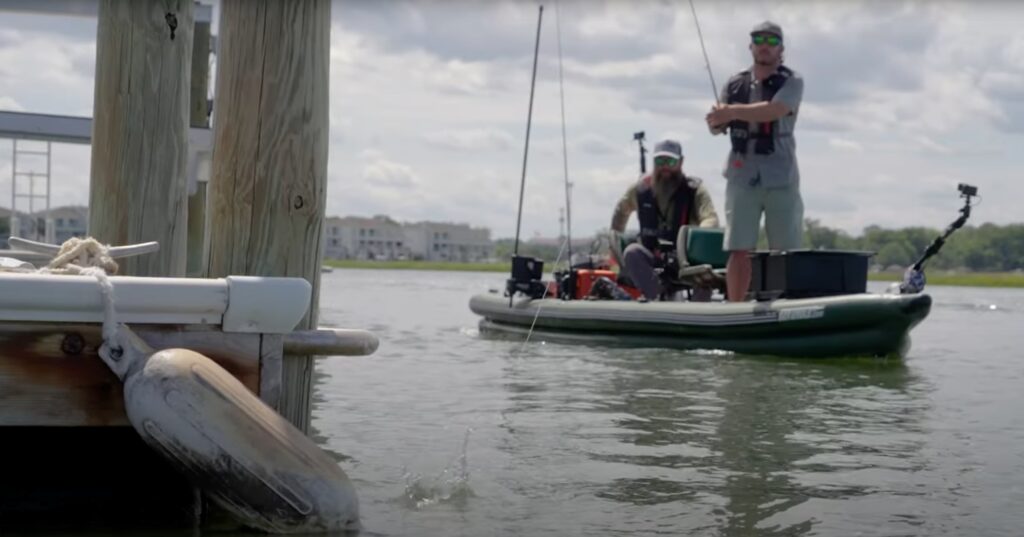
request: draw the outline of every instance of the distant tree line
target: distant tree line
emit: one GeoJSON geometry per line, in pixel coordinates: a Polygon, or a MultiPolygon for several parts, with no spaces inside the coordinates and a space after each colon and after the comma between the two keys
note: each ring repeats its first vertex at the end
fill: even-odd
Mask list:
{"type": "MultiPolygon", "coordinates": [[[[984,224],[979,226],[965,226],[952,234],[937,255],[928,260],[927,267],[932,269],[995,272],[1024,270],[1024,224],[997,225],[984,224]]],[[[865,228],[861,236],[854,237],[841,230],[830,228],[815,219],[806,219],[803,247],[813,249],[849,250],[870,251],[876,253],[871,262],[884,268],[908,266],[916,261],[933,241],[943,233],[943,229],[916,227],[897,229],[887,229],[874,225],[865,228]]],[[[549,264],[559,256],[559,246],[520,241],[519,254],[540,258],[549,264]]],[[[495,257],[500,260],[508,260],[512,253],[515,239],[497,239],[495,243],[495,257]]],[[[768,248],[763,230],[759,248],[768,248]]]]}
{"type": "MultiPolygon", "coordinates": [[[[566,258],[566,252],[562,251],[560,245],[541,244],[520,240],[518,251],[519,255],[542,259],[546,263],[546,267],[557,259],[559,259],[560,252],[562,263],[566,258]]],[[[515,240],[511,238],[499,239],[494,241],[495,247],[495,258],[502,261],[507,261],[512,255],[515,245],[515,240]]]]}
{"type": "MultiPolygon", "coordinates": [[[[1002,226],[987,223],[980,226],[964,226],[948,238],[939,253],[928,261],[927,267],[948,270],[993,271],[1011,271],[1024,269],[1024,224],[1013,224],[1002,226]]],[[[874,251],[876,255],[873,262],[884,267],[911,265],[944,230],[930,228],[916,227],[897,229],[885,229],[874,225],[866,228],[860,237],[852,237],[842,231],[829,228],[812,219],[806,219],[804,241],[806,248],[844,249],[874,251]]]]}

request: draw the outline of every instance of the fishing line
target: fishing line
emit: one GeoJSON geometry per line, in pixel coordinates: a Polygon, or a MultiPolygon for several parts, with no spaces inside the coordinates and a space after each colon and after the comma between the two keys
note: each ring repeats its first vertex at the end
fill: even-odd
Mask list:
{"type": "MultiPolygon", "coordinates": [[[[542,299],[538,304],[538,306],[525,339],[519,349],[519,353],[522,353],[526,346],[529,342],[544,304],[542,299]]],[[[567,241],[563,241],[555,261],[554,265],[556,265],[562,260],[562,255],[566,250],[567,241]]]]}
{"type": "Polygon", "coordinates": [[[699,39],[708,74],[710,79],[716,104],[720,104],[719,95],[713,75],[708,56],[706,50],[697,14],[695,9],[693,0],[689,0],[689,2],[698,34],[699,39]]]}

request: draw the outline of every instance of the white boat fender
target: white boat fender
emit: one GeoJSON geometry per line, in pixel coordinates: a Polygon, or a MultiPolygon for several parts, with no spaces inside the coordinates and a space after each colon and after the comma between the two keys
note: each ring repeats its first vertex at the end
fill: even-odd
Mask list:
{"type": "Polygon", "coordinates": [[[125,407],[130,423],[150,446],[179,468],[216,503],[239,518],[242,523],[255,529],[276,533],[352,531],[359,529],[358,504],[355,488],[338,464],[311,440],[253,394],[223,368],[202,354],[186,349],[171,349],[154,352],[126,326],[120,324],[115,348],[105,343],[100,350],[101,357],[124,382],[125,407]]]}

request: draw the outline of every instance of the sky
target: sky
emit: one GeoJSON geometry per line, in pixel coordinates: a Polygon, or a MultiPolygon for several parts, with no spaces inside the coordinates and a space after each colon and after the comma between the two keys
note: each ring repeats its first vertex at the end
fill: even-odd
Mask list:
{"type": "MultiPolygon", "coordinates": [[[[958,215],[957,183],[977,184],[982,200],[970,223],[1019,223],[1024,188],[1024,2],[925,2],[869,1],[717,2],[694,0],[715,84],[720,88],[731,75],[749,65],[749,29],[766,18],[784,27],[786,64],[803,76],[806,85],[795,134],[807,217],[858,236],[866,225],[944,227],[958,215]]],[[[332,3],[329,148],[327,216],[384,214],[400,221],[446,221],[490,228],[495,239],[515,235],[539,3],[534,1],[355,0],[332,3]]],[[[689,3],[678,1],[566,0],[544,6],[521,227],[523,237],[557,237],[570,181],[572,233],[578,238],[608,227],[615,202],[640,174],[634,132],[645,131],[649,149],[658,139],[675,138],[684,144],[684,171],[705,181],[723,218],[725,181],[720,174],[729,146],[727,137],[709,135],[703,119],[714,98],[689,3]]],[[[88,17],[5,13],[0,18],[0,110],[92,116],[96,20],[88,17]]],[[[90,147],[56,143],[53,156],[52,205],[87,204],[90,147]]],[[[0,140],[0,206],[10,206],[10,140],[0,140]]]]}

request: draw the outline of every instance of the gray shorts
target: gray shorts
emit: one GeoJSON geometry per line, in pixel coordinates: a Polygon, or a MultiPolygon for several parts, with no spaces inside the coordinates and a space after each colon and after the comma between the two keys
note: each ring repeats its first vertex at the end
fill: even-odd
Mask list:
{"type": "Polygon", "coordinates": [[[754,250],[757,245],[761,216],[764,212],[766,233],[770,250],[790,250],[800,248],[802,243],[803,221],[804,210],[798,183],[783,187],[767,188],[760,185],[752,186],[742,181],[732,180],[727,182],[725,210],[726,229],[724,240],[724,249],[732,251],[754,250]]]}

